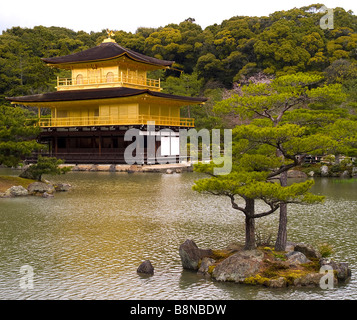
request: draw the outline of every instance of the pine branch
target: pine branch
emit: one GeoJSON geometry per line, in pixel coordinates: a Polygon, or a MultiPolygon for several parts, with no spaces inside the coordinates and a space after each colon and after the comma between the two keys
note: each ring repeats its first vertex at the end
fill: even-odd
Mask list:
{"type": "Polygon", "coordinates": [[[243,208],[237,205],[237,203],[235,201],[234,195],[229,193],[226,193],[226,194],[231,200],[232,208],[240,211],[244,213],[244,214],[248,214],[247,213],[246,209],[243,208]]]}

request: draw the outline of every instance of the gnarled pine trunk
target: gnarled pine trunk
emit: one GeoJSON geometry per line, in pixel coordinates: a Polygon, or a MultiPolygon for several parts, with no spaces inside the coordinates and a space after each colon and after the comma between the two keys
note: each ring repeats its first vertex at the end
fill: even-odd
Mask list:
{"type": "Polygon", "coordinates": [[[246,199],[246,213],[245,226],[246,232],[245,245],[244,249],[247,250],[252,250],[256,248],[255,235],[255,226],[254,211],[255,209],[254,204],[254,199],[246,199]]]}
{"type": "MultiPolygon", "coordinates": [[[[286,247],[287,239],[287,204],[285,203],[280,203],[280,209],[279,226],[277,238],[275,245],[275,250],[278,251],[284,251],[286,247]]],[[[288,177],[287,172],[283,172],[280,176],[280,180],[281,186],[283,186],[284,187],[288,185],[288,177]]]]}

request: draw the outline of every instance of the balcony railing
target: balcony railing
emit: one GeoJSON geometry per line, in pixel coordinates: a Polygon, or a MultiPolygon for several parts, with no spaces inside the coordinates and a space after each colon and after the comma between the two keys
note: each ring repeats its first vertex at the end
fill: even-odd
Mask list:
{"type": "Polygon", "coordinates": [[[57,90],[66,90],[73,89],[74,86],[83,89],[87,87],[93,88],[94,87],[113,87],[117,86],[122,87],[122,86],[138,88],[149,88],[156,91],[161,91],[160,79],[152,79],[141,77],[132,76],[122,73],[117,77],[113,76],[105,77],[96,77],[72,79],[73,78],[57,78],[57,90]]]}
{"type": "Polygon", "coordinates": [[[39,126],[43,128],[50,127],[66,127],[89,126],[103,126],[126,125],[146,125],[154,121],[156,126],[167,126],[190,127],[194,127],[194,118],[182,118],[157,116],[145,115],[129,117],[122,118],[106,116],[80,117],[52,118],[43,118],[39,119],[39,126]]]}

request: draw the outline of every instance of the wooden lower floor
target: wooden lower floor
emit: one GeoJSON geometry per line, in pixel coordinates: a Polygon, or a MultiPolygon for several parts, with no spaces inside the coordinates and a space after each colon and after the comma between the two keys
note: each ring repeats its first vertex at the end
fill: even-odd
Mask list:
{"type": "Polygon", "coordinates": [[[48,151],[41,155],[56,157],[63,160],[67,163],[78,164],[82,163],[107,164],[146,164],[169,163],[179,163],[181,159],[179,155],[179,134],[178,130],[170,130],[163,132],[158,129],[150,139],[148,133],[144,128],[140,128],[140,138],[137,140],[135,136],[125,141],[125,134],[128,128],[124,129],[119,127],[90,127],[86,128],[63,128],[43,130],[39,137],[39,142],[48,145],[48,151]]]}

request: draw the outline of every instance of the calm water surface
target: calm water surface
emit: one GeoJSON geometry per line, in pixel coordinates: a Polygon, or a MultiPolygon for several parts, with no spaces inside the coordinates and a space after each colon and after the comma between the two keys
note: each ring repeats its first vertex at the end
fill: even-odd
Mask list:
{"type": "MultiPolygon", "coordinates": [[[[357,259],[356,253],[357,241],[355,234],[357,230],[357,181],[329,179],[317,179],[313,192],[327,196],[326,203],[312,206],[290,206],[288,230],[290,241],[310,243],[314,245],[325,242],[333,245],[336,250],[335,258],[340,261],[348,262],[352,270],[352,279],[346,284],[330,290],[298,288],[272,289],[216,282],[182,269],[178,252],[178,246],[188,238],[192,239],[202,248],[223,248],[230,243],[244,240],[244,220],[242,214],[231,209],[228,199],[195,193],[191,190],[194,180],[203,176],[195,173],[175,174],[171,175],[152,173],[141,174],[72,172],[51,180],[72,183],[72,190],[65,193],[57,193],[54,198],[47,199],[32,197],[0,200],[0,299],[206,299],[357,299],[357,283],[356,279],[357,259]],[[34,273],[33,289],[20,289],[20,268],[25,265],[32,266],[34,273]],[[142,277],[135,272],[139,264],[149,258],[155,267],[155,275],[151,277],[142,277]]],[[[257,220],[257,227],[264,235],[277,232],[278,214],[257,220]]],[[[1,169],[0,174],[18,174],[18,172],[1,169]]]]}

